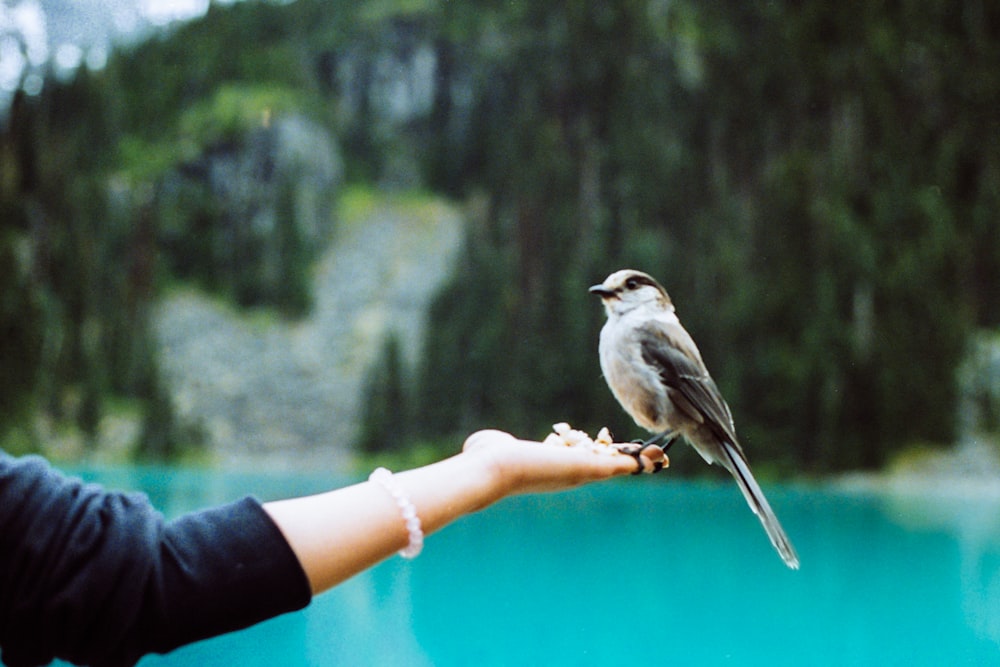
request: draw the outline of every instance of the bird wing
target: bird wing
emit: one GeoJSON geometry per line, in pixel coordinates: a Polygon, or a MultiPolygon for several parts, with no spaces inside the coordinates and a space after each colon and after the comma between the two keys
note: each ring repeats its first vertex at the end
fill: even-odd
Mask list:
{"type": "Polygon", "coordinates": [[[731,412],[716,384],[709,374],[690,335],[678,324],[655,323],[641,327],[638,332],[644,361],[656,368],[674,404],[689,417],[699,423],[706,423],[721,438],[739,447],[731,412]]]}
{"type": "Polygon", "coordinates": [[[692,339],[678,322],[656,322],[640,327],[638,333],[644,361],[657,369],[668,394],[676,407],[698,423],[707,425],[719,442],[715,443],[691,442],[707,461],[719,463],[732,473],[752,511],[757,515],[772,543],[789,568],[799,569],[799,557],[754,477],[744,454],[736,438],[732,415],[715,383],[708,373],[692,339]]]}

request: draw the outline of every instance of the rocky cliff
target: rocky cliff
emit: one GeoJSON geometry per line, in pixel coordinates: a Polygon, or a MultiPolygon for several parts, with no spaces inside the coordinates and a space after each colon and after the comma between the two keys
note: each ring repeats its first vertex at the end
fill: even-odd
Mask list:
{"type": "Polygon", "coordinates": [[[353,219],[342,220],[333,242],[320,260],[312,279],[314,308],[308,317],[292,322],[254,312],[246,313],[194,291],[175,292],[160,303],[154,320],[162,366],[179,417],[202,427],[216,460],[233,466],[265,465],[270,468],[339,467],[348,464],[362,414],[361,398],[365,376],[391,333],[399,337],[405,362],[413,365],[423,336],[426,310],[435,292],[447,277],[463,238],[460,214],[439,200],[417,202],[398,199],[370,201],[353,219]]]}

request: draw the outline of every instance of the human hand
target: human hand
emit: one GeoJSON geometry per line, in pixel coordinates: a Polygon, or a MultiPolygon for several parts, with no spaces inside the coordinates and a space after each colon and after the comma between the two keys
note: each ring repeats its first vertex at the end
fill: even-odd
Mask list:
{"type": "MultiPolygon", "coordinates": [[[[500,496],[561,490],[636,472],[637,460],[630,453],[621,452],[619,448],[632,449],[635,445],[613,445],[606,451],[597,451],[588,447],[573,447],[519,439],[508,433],[497,430],[483,430],[468,436],[462,450],[468,454],[483,457],[490,470],[500,496]]],[[[638,459],[647,473],[657,469],[654,461],[643,450],[638,459]]]]}

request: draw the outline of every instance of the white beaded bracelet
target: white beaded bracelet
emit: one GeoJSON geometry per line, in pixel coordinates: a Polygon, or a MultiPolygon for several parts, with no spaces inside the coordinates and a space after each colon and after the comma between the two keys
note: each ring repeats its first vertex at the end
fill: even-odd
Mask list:
{"type": "Polygon", "coordinates": [[[400,556],[407,559],[413,559],[419,555],[423,547],[424,536],[422,531],[421,522],[414,505],[400,488],[394,483],[391,472],[383,467],[378,467],[370,475],[368,480],[380,484],[391,495],[398,507],[404,520],[409,538],[408,546],[398,552],[400,556]]]}

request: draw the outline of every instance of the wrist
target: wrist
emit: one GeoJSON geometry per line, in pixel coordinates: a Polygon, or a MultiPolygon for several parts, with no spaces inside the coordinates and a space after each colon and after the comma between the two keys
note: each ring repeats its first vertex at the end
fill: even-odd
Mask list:
{"type": "Polygon", "coordinates": [[[512,494],[508,477],[504,472],[502,464],[494,447],[486,446],[479,446],[465,449],[457,458],[461,459],[466,465],[468,475],[475,480],[475,486],[478,490],[478,500],[474,511],[479,511],[495,503],[512,494]]]}

